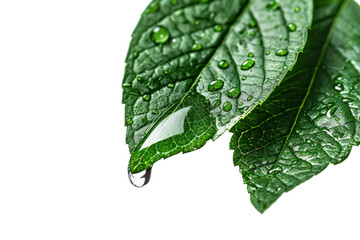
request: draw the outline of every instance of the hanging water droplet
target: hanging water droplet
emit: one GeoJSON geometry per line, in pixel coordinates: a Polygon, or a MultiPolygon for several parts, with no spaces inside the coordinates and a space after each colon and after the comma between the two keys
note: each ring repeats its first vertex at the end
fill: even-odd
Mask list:
{"type": "Polygon", "coordinates": [[[293,23],[289,23],[287,27],[290,32],[294,32],[296,30],[297,26],[293,23]]]}
{"type": "Polygon", "coordinates": [[[223,108],[224,111],[227,112],[231,111],[232,107],[232,104],[228,101],[224,103],[223,108]]]}
{"type": "Polygon", "coordinates": [[[249,96],[247,100],[250,101],[253,99],[253,96],[249,96]]]}
{"type": "Polygon", "coordinates": [[[152,2],[147,8],[145,11],[145,13],[152,13],[158,11],[158,10],[160,6],[158,2],[152,2]]]}
{"type": "Polygon", "coordinates": [[[222,89],[224,85],[224,81],[220,80],[215,80],[211,82],[210,82],[208,86],[208,90],[211,92],[222,89]]]}
{"type": "Polygon", "coordinates": [[[254,54],[253,53],[249,53],[248,56],[250,57],[254,57],[254,54]]]}
{"type": "Polygon", "coordinates": [[[213,110],[220,106],[221,102],[221,100],[217,100],[213,102],[211,108],[211,110],[213,110]]]}
{"type": "Polygon", "coordinates": [[[218,67],[222,69],[227,69],[229,66],[229,64],[227,60],[222,60],[218,63],[218,67]]]}
{"type": "Polygon", "coordinates": [[[140,188],[146,185],[150,181],[151,175],[152,167],[151,167],[146,170],[139,173],[133,174],[131,173],[129,169],[128,170],[128,176],[129,180],[133,186],[140,188]]]}
{"type": "Polygon", "coordinates": [[[145,95],[141,98],[145,101],[150,101],[151,96],[148,94],[145,95]]]}
{"type": "Polygon", "coordinates": [[[169,83],[167,86],[170,88],[174,88],[175,84],[173,83],[169,83]]]}
{"type": "Polygon", "coordinates": [[[240,94],[240,89],[236,87],[237,88],[233,88],[228,91],[227,96],[231,98],[237,98],[240,94]]]}
{"type": "Polygon", "coordinates": [[[284,56],[288,55],[289,51],[288,53],[288,50],[284,49],[279,49],[281,50],[277,50],[275,54],[278,56],[284,56]]]}
{"type": "Polygon", "coordinates": [[[246,60],[242,63],[241,68],[241,70],[248,70],[252,68],[255,64],[255,61],[253,59],[250,59],[246,60]]]}
{"type": "Polygon", "coordinates": [[[251,28],[253,28],[257,27],[257,25],[256,21],[252,20],[249,24],[250,29],[251,28]]]}
{"type": "Polygon", "coordinates": [[[154,42],[158,44],[163,44],[167,42],[168,42],[169,38],[170,38],[170,34],[168,29],[162,26],[158,26],[154,28],[151,35],[151,40],[154,42]]]}
{"type": "Polygon", "coordinates": [[[301,8],[299,7],[295,7],[294,11],[296,12],[300,12],[301,10],[301,8]]]}
{"type": "Polygon", "coordinates": [[[200,51],[202,49],[202,45],[197,43],[195,43],[192,48],[193,51],[200,51]]]}
{"type": "Polygon", "coordinates": [[[218,25],[215,25],[213,29],[215,32],[221,32],[222,30],[222,26],[218,25]]]}
{"type": "Polygon", "coordinates": [[[278,2],[274,0],[275,1],[272,1],[266,5],[266,9],[268,10],[272,10],[273,11],[279,9],[279,4],[278,2]]]}
{"type": "Polygon", "coordinates": [[[130,87],[131,87],[131,83],[124,83],[122,86],[125,88],[130,87]]]}

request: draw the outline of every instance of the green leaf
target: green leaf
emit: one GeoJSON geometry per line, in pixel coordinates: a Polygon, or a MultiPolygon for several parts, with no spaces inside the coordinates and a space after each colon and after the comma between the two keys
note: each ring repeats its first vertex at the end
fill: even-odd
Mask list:
{"type": "Polygon", "coordinates": [[[354,1],[344,1],[324,0],[315,2],[314,20],[312,29],[309,34],[308,42],[303,54],[299,55],[299,60],[292,72],[288,74],[281,84],[262,105],[255,108],[252,113],[242,120],[230,131],[234,133],[229,147],[234,150],[234,164],[239,166],[251,197],[251,201],[258,211],[263,212],[282,195],[325,169],[330,163],[337,164],[346,159],[353,146],[360,144],[360,51],[359,47],[360,37],[360,8],[354,1]]]}
{"type": "Polygon", "coordinates": [[[312,1],[279,0],[278,2],[265,0],[176,0],[159,0],[151,3],[142,16],[133,34],[126,62],[125,76],[123,82],[123,103],[125,103],[125,119],[127,126],[127,141],[131,154],[129,169],[133,174],[151,167],[157,160],[171,156],[180,152],[189,152],[201,147],[210,139],[215,139],[246,115],[258,104],[264,101],[293,66],[306,41],[308,28],[312,20],[312,1]]]}

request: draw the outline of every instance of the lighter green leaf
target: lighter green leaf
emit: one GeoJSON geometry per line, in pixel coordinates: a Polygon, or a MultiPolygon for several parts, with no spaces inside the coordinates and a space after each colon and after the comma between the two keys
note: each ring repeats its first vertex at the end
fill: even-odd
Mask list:
{"type": "Polygon", "coordinates": [[[312,1],[278,0],[279,7],[271,7],[273,1],[263,0],[207,0],[186,0],[180,1],[161,0],[152,2],[142,16],[133,34],[126,62],[127,63],[123,83],[123,101],[125,105],[125,120],[127,124],[127,142],[132,153],[129,168],[133,174],[151,167],[157,160],[171,156],[180,152],[189,152],[201,147],[209,140],[216,138],[247,114],[258,104],[263,102],[293,66],[306,41],[308,28],[312,19],[312,1]],[[290,23],[296,23],[296,31],[287,29],[290,23]],[[281,56],[275,52],[283,49],[287,53],[281,56]],[[302,10],[298,12],[294,11],[298,6],[302,10]],[[214,80],[223,82],[215,84],[214,80]]]}
{"type": "Polygon", "coordinates": [[[304,53],[300,55],[298,62],[293,71],[288,74],[281,84],[262,105],[255,108],[252,113],[242,120],[231,130],[234,134],[230,146],[234,150],[234,164],[239,166],[251,197],[251,201],[258,211],[263,212],[282,195],[325,169],[330,163],[337,164],[346,159],[350,152],[352,147],[360,144],[360,31],[360,8],[354,1],[324,0],[315,2],[314,22],[304,53]]]}

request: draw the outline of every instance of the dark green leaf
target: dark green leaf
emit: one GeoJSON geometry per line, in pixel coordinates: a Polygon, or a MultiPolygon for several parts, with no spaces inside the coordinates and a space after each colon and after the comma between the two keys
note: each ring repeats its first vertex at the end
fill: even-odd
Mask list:
{"type": "Polygon", "coordinates": [[[292,72],[288,74],[281,84],[262,105],[255,108],[252,113],[242,120],[231,130],[234,134],[230,146],[234,151],[234,164],[239,166],[245,182],[251,195],[251,201],[258,211],[263,212],[285,192],[289,191],[298,185],[324,170],[330,163],[337,164],[343,161],[350,153],[352,146],[359,145],[360,141],[360,42],[360,8],[354,1],[344,1],[324,0],[315,2],[314,22],[304,53],[300,55],[298,62],[292,72]]]}
{"type": "Polygon", "coordinates": [[[131,172],[136,173],[151,167],[155,161],[178,153],[191,151],[202,146],[210,139],[214,139],[232,126],[258,104],[264,101],[295,63],[298,52],[302,50],[307,37],[307,31],[312,19],[312,1],[279,0],[276,6],[268,6],[273,1],[261,0],[248,1],[244,0],[159,0],[152,2],[142,16],[133,34],[126,62],[127,63],[123,83],[123,101],[125,105],[125,118],[127,125],[127,141],[132,155],[129,166],[131,172]],[[287,27],[291,23],[296,23],[296,29],[287,27]],[[224,83],[215,84],[219,80],[224,83]],[[278,55],[278,50],[284,50],[278,55]],[[302,11],[294,11],[298,8],[302,11]]]}

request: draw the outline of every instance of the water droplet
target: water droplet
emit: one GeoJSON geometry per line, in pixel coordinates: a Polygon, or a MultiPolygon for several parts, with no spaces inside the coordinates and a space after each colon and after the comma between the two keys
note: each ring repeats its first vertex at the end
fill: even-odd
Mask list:
{"type": "Polygon", "coordinates": [[[295,7],[294,11],[296,12],[300,12],[301,10],[301,8],[299,7],[295,7]]]}
{"type": "Polygon", "coordinates": [[[253,99],[253,96],[249,96],[247,100],[250,101],[253,99]]]}
{"type": "Polygon", "coordinates": [[[167,74],[166,75],[170,73],[166,70],[162,71],[165,73],[163,74],[167,74]]]}
{"type": "Polygon", "coordinates": [[[184,14],[184,12],[181,8],[179,11],[178,9],[175,13],[176,16],[180,16],[184,14]]]}
{"type": "Polygon", "coordinates": [[[136,78],[138,81],[142,81],[142,77],[141,76],[137,76],[136,78]]]}
{"type": "Polygon", "coordinates": [[[129,118],[127,118],[126,121],[126,125],[131,125],[133,123],[133,119],[129,118]]]}
{"type": "Polygon", "coordinates": [[[339,83],[335,85],[334,88],[336,91],[340,91],[339,92],[344,90],[344,86],[340,83],[339,83]]]}
{"type": "Polygon", "coordinates": [[[271,52],[270,51],[266,51],[266,55],[270,55],[271,52]]]}
{"type": "Polygon", "coordinates": [[[155,115],[159,114],[159,110],[154,110],[151,112],[155,115]]]}
{"type": "Polygon", "coordinates": [[[125,88],[130,87],[131,87],[131,83],[124,83],[122,86],[125,88]]]}
{"type": "Polygon", "coordinates": [[[195,21],[194,24],[195,26],[199,26],[200,24],[200,22],[199,21],[195,21]]]}
{"type": "Polygon", "coordinates": [[[227,60],[222,60],[218,63],[218,67],[222,69],[227,69],[229,66],[229,64],[227,60]]]}
{"type": "Polygon", "coordinates": [[[257,34],[255,32],[251,32],[250,35],[251,36],[255,36],[257,34]]]}
{"type": "Polygon", "coordinates": [[[208,86],[208,90],[212,92],[218,90],[222,89],[224,85],[224,81],[220,80],[215,80],[211,82],[210,83],[208,86]]]}
{"type": "Polygon", "coordinates": [[[134,52],[133,55],[135,58],[140,54],[138,52],[134,52]]]}
{"type": "Polygon", "coordinates": [[[337,121],[340,121],[341,119],[339,117],[335,117],[336,122],[337,121]]]}
{"type": "Polygon", "coordinates": [[[253,28],[257,27],[257,25],[256,21],[252,20],[249,24],[250,29],[251,28],[253,28]]]}
{"type": "Polygon", "coordinates": [[[227,96],[231,98],[237,98],[240,94],[240,89],[236,87],[237,88],[233,88],[228,91],[227,96]]]}
{"type": "Polygon", "coordinates": [[[274,26],[275,29],[279,28],[279,25],[277,24],[275,25],[274,26]]]}
{"type": "Polygon", "coordinates": [[[213,102],[211,108],[211,110],[213,110],[220,106],[221,102],[221,100],[217,100],[213,102]]]}
{"type": "Polygon", "coordinates": [[[275,54],[278,56],[284,56],[288,55],[289,51],[288,53],[288,50],[284,49],[279,49],[281,50],[277,50],[275,54]]]}
{"type": "Polygon", "coordinates": [[[139,173],[133,174],[131,173],[129,169],[128,170],[128,176],[129,180],[133,186],[140,188],[141,187],[145,186],[150,180],[151,176],[151,172],[152,168],[151,167],[146,170],[139,173]]]}
{"type": "Polygon", "coordinates": [[[161,5],[157,2],[152,2],[147,8],[145,11],[145,13],[152,13],[158,11],[158,10],[160,6],[161,5]]]}
{"type": "Polygon", "coordinates": [[[247,78],[247,76],[243,76],[242,79],[242,80],[246,80],[247,78]]]}
{"type": "Polygon", "coordinates": [[[232,107],[232,104],[228,101],[224,103],[223,108],[224,111],[227,112],[231,111],[232,107]]]}
{"type": "Polygon", "coordinates": [[[269,170],[268,174],[277,174],[282,172],[283,171],[282,167],[278,166],[274,168],[269,170]]]}
{"type": "Polygon", "coordinates": [[[254,57],[254,54],[253,53],[249,53],[248,56],[250,57],[254,57]]]}
{"type": "Polygon", "coordinates": [[[170,88],[174,88],[175,84],[173,83],[169,83],[167,86],[170,88]]]}
{"type": "Polygon", "coordinates": [[[151,97],[149,94],[144,95],[142,98],[144,101],[150,101],[151,97]]]}
{"type": "Polygon", "coordinates": [[[279,7],[279,3],[276,1],[272,1],[266,5],[266,9],[268,10],[272,10],[273,11],[278,9],[279,7]]]}
{"type": "Polygon", "coordinates": [[[167,43],[170,37],[170,33],[169,33],[168,29],[162,26],[158,26],[154,28],[151,35],[151,40],[156,43],[158,44],[162,44],[167,43]]]}
{"type": "Polygon", "coordinates": [[[213,29],[215,32],[221,32],[222,30],[222,26],[218,25],[215,25],[213,29]]]}
{"type": "Polygon", "coordinates": [[[192,48],[193,51],[200,51],[202,49],[202,45],[197,43],[195,43],[192,48]]]}
{"type": "Polygon", "coordinates": [[[293,23],[289,23],[287,27],[290,32],[294,32],[296,30],[297,26],[293,23]]]}
{"type": "Polygon", "coordinates": [[[245,103],[241,102],[240,101],[239,106],[243,106],[244,104],[245,103]]]}
{"type": "Polygon", "coordinates": [[[241,70],[248,70],[252,68],[255,64],[255,61],[252,59],[248,59],[244,61],[241,66],[241,70]]]}
{"type": "Polygon", "coordinates": [[[175,5],[177,4],[177,0],[172,0],[172,4],[175,5]]]}

